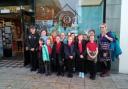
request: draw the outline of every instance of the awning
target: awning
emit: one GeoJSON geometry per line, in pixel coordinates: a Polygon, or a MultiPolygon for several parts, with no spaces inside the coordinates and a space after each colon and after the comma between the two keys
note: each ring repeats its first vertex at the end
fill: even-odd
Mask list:
{"type": "Polygon", "coordinates": [[[95,5],[100,5],[102,1],[103,0],[79,0],[79,4],[82,6],[86,6],[95,5]]]}

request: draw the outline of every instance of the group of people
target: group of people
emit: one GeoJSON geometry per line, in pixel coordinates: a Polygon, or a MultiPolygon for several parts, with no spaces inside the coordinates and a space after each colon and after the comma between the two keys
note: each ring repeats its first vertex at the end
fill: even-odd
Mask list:
{"type": "MultiPolygon", "coordinates": [[[[26,52],[28,52],[29,50],[31,71],[38,71],[38,73],[44,74],[47,76],[53,74],[51,73],[56,73],[58,77],[59,76],[64,76],[65,74],[69,77],[72,78],[74,73],[78,73],[79,77],[84,78],[85,76],[85,74],[89,73],[90,77],[90,79],[95,80],[97,71],[97,64],[100,65],[100,76],[103,77],[108,76],[110,75],[111,63],[111,54],[110,43],[114,41],[114,39],[108,31],[107,33],[107,27],[105,23],[103,25],[102,23],[100,27],[101,31],[101,34],[98,36],[95,35],[95,30],[93,30],[93,29],[88,32],[88,34],[78,34],[76,37],[74,33],[69,33],[68,32],[67,37],[65,33],[62,33],[50,36],[47,36],[47,29],[41,29],[41,30],[40,34],[36,33],[36,28],[33,26],[30,27],[30,32],[26,38],[26,43],[25,41],[26,48],[26,52]]],[[[26,58],[25,60],[27,61],[28,59],[26,58]]],[[[28,54],[25,55],[28,56],[28,54]]]]}

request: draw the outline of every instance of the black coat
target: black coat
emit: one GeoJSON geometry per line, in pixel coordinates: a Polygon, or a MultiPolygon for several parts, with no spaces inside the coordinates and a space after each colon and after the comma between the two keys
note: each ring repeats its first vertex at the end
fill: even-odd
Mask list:
{"type": "Polygon", "coordinates": [[[29,34],[27,37],[26,47],[28,47],[30,51],[31,48],[34,48],[36,51],[38,47],[39,35],[37,34],[29,34]]]}
{"type": "Polygon", "coordinates": [[[68,59],[69,59],[69,56],[73,56],[74,59],[75,57],[75,45],[73,44],[70,46],[67,45],[69,44],[65,44],[64,50],[65,54],[65,58],[68,59]]]}
{"type": "Polygon", "coordinates": [[[82,53],[80,53],[79,48],[78,44],[79,46],[78,41],[77,41],[75,45],[76,51],[76,56],[78,59],[80,55],[86,56],[85,53],[86,49],[86,45],[88,41],[84,41],[83,39],[82,44],[82,53]]]}
{"type": "Polygon", "coordinates": [[[51,58],[55,59],[59,59],[60,60],[64,59],[64,44],[65,43],[61,42],[60,53],[58,55],[56,49],[56,44],[57,46],[56,41],[53,45],[52,50],[51,58]]]}

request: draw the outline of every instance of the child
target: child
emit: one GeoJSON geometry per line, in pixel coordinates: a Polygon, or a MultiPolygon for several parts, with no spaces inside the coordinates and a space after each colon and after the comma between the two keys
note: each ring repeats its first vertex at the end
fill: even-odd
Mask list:
{"type": "Polygon", "coordinates": [[[48,38],[47,33],[47,29],[42,29],[41,32],[40,38],[41,38],[44,40],[45,44],[48,38]]]}
{"type": "Polygon", "coordinates": [[[44,73],[44,63],[42,59],[42,51],[43,39],[41,37],[39,40],[38,53],[38,60],[39,66],[38,73],[42,73],[40,74],[44,73]]]}
{"type": "Polygon", "coordinates": [[[47,47],[49,55],[50,61],[49,69],[50,67],[49,71],[50,70],[49,72],[51,72],[51,58],[52,50],[52,46],[51,39],[49,37],[46,42],[47,47]]]}
{"type": "Polygon", "coordinates": [[[87,50],[87,61],[88,67],[88,71],[90,74],[90,79],[95,80],[96,74],[96,67],[97,57],[98,51],[98,47],[94,40],[94,36],[92,34],[89,38],[90,41],[88,42],[86,46],[87,50]]]}
{"type": "Polygon", "coordinates": [[[73,69],[74,65],[75,51],[75,47],[73,43],[73,39],[70,35],[68,38],[68,44],[66,44],[64,49],[65,55],[65,56],[67,63],[68,75],[67,76],[71,78],[73,77],[73,69]]]}
{"type": "Polygon", "coordinates": [[[55,70],[57,70],[57,76],[62,75],[60,76],[64,76],[64,46],[63,42],[60,41],[60,37],[58,36],[56,36],[56,41],[53,46],[52,53],[52,58],[55,63],[57,63],[52,67],[55,67],[55,70]]]}
{"type": "Polygon", "coordinates": [[[79,73],[79,77],[80,77],[84,78],[85,66],[85,60],[84,56],[85,46],[85,41],[83,40],[83,36],[84,35],[80,34],[78,36],[78,41],[76,43],[76,68],[79,73]]]}
{"type": "Polygon", "coordinates": [[[83,39],[84,41],[88,41],[88,35],[87,34],[83,34],[83,39]]]}
{"type": "MultiPolygon", "coordinates": [[[[45,70],[45,74],[46,76],[50,75],[50,60],[49,53],[47,45],[43,43],[42,48],[42,55],[44,63],[45,70]]],[[[48,44],[48,39],[47,42],[48,44]]]]}

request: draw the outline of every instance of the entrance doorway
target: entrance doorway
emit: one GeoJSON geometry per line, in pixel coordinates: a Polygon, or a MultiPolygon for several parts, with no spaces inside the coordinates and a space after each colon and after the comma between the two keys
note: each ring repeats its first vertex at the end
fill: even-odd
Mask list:
{"type": "Polygon", "coordinates": [[[0,20],[2,23],[1,29],[2,35],[3,52],[3,58],[14,57],[18,58],[19,59],[23,59],[24,48],[23,43],[23,32],[20,18],[20,14],[0,14],[0,20]]]}

